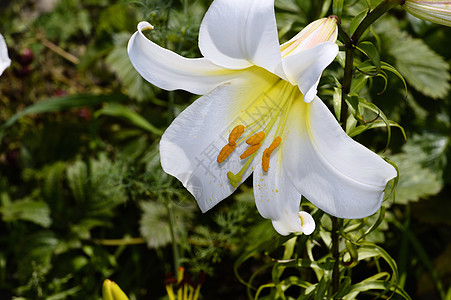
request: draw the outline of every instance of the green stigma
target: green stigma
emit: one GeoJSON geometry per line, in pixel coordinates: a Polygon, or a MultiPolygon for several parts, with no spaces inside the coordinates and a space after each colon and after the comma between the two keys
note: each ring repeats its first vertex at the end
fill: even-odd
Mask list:
{"type": "Polygon", "coordinates": [[[235,175],[235,174],[229,171],[227,174],[227,178],[228,178],[231,185],[236,189],[239,184],[240,183],[242,179],[242,175],[239,174],[239,173],[235,175]]]}

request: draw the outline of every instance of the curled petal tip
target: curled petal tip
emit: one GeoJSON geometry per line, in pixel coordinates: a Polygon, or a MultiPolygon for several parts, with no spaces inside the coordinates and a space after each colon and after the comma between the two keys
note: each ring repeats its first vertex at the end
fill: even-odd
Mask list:
{"type": "Polygon", "coordinates": [[[301,225],[302,231],[305,235],[309,235],[313,233],[316,227],[316,226],[315,222],[313,218],[309,213],[302,211],[300,211],[298,215],[299,215],[299,219],[301,220],[301,225]]]}
{"type": "Polygon", "coordinates": [[[137,29],[140,31],[149,30],[153,30],[154,28],[155,27],[151,25],[151,24],[146,21],[142,21],[138,24],[137,29]]]}

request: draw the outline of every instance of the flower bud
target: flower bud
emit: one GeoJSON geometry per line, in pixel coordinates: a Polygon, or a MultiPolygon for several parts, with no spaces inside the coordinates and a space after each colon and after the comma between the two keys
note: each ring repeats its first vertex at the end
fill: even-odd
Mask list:
{"type": "Polygon", "coordinates": [[[311,23],[295,36],[287,42],[281,45],[281,51],[282,57],[288,56],[310,48],[327,41],[335,43],[337,39],[338,31],[338,25],[337,27],[338,18],[333,15],[328,17],[317,20],[311,23]]]}
{"type": "Polygon", "coordinates": [[[108,279],[106,279],[103,284],[102,292],[103,300],[130,300],[127,296],[120,288],[116,283],[108,279]]]}
{"type": "Polygon", "coordinates": [[[27,66],[31,64],[34,58],[34,56],[33,52],[30,48],[26,48],[22,50],[20,54],[17,58],[17,60],[21,66],[27,66]]]}
{"type": "Polygon", "coordinates": [[[451,2],[448,0],[407,0],[401,5],[405,10],[411,14],[419,18],[435,23],[447,26],[451,26],[451,2]]]}

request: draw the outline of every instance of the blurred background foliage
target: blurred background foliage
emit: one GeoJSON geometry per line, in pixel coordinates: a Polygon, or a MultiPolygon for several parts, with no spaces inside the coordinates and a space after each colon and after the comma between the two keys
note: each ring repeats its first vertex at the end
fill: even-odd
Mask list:
{"type": "MultiPolygon", "coordinates": [[[[147,20],[156,27],[149,35],[156,43],[187,57],[199,57],[197,38],[200,21],[211,0],[2,0],[0,7],[0,31],[6,39],[12,64],[0,78],[0,299],[100,299],[101,285],[105,278],[111,278],[133,299],[158,299],[166,297],[165,280],[182,264],[195,283],[206,274],[201,291],[202,299],[246,299],[257,294],[268,299],[321,299],[321,294],[301,296],[311,281],[318,290],[327,283],[321,279],[329,267],[326,253],[330,243],[330,219],[303,200],[306,209],[314,210],[318,228],[311,237],[279,237],[268,221],[259,216],[254,205],[251,184],[242,185],[236,193],[206,214],[201,214],[194,200],[178,181],[163,172],[159,163],[158,140],[172,119],[198,97],[188,93],[162,91],[143,80],[133,68],[127,56],[126,45],[139,20],[147,20]],[[309,266],[282,259],[309,257],[309,266]],[[318,273],[312,264],[317,260],[322,272],[318,273]]],[[[360,285],[350,286],[374,273],[385,275],[387,270],[397,273],[397,283],[414,299],[451,299],[451,213],[450,86],[451,30],[417,19],[396,8],[377,22],[364,36],[379,50],[381,60],[396,68],[400,75],[387,69],[376,76],[364,71],[369,59],[363,55],[357,57],[352,91],[380,108],[388,118],[401,125],[406,133],[393,126],[389,147],[381,154],[397,164],[400,176],[397,188],[384,203],[384,212],[360,221],[344,221],[342,235],[343,271],[349,280],[340,283],[350,291],[367,291],[360,285]],[[362,238],[381,247],[359,246],[359,260],[352,262],[353,247],[344,242],[362,238]],[[358,264],[352,273],[348,266],[358,264]]],[[[346,1],[342,10],[332,6],[336,1],[275,0],[281,42],[289,39],[311,21],[334,13],[340,15],[343,28],[350,32],[379,1],[346,1]]],[[[325,73],[319,88],[320,96],[332,109],[342,71],[340,56],[325,73]]],[[[353,137],[375,151],[383,152],[387,141],[387,129],[375,127],[353,137]]],[[[348,128],[364,128],[375,115],[367,112],[359,119],[351,115],[348,128]]],[[[378,293],[360,297],[371,299],[378,293]]]]}

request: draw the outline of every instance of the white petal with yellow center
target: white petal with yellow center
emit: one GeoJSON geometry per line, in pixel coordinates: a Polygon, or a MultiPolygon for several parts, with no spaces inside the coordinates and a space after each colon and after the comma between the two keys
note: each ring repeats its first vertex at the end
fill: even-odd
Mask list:
{"type": "Polygon", "coordinates": [[[210,93],[198,99],[178,116],[164,133],[160,143],[161,161],[164,171],[178,178],[183,184],[195,197],[201,210],[205,212],[232,193],[235,189],[230,183],[227,176],[228,172],[236,173],[242,171],[242,182],[250,175],[257,164],[261,166],[261,162],[250,157],[242,160],[240,156],[249,146],[243,141],[250,136],[265,127],[269,116],[277,111],[277,102],[281,96],[287,83],[276,76],[261,68],[252,67],[240,76],[230,82],[219,87],[210,93]],[[217,157],[223,146],[227,144],[228,137],[233,128],[238,125],[245,125],[246,129],[236,148],[222,164],[217,163],[217,157]]]}

